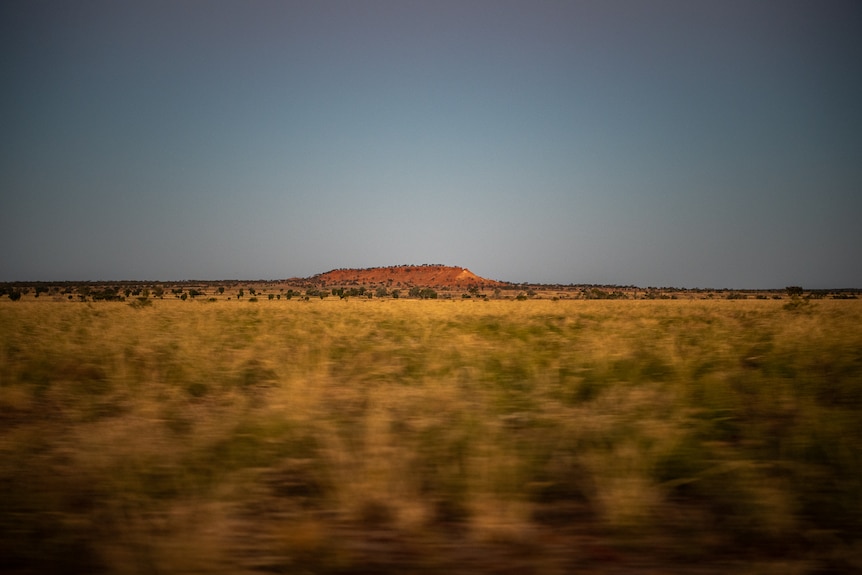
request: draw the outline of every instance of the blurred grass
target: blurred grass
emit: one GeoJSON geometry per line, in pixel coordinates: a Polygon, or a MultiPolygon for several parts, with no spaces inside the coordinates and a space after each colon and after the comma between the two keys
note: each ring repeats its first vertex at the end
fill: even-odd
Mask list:
{"type": "Polygon", "coordinates": [[[0,572],[175,573],[436,573],[708,572],[787,573],[847,572],[862,569],[862,307],[854,301],[821,301],[797,310],[771,301],[328,301],[206,302],[155,301],[150,307],[113,303],[0,302],[0,572]]]}

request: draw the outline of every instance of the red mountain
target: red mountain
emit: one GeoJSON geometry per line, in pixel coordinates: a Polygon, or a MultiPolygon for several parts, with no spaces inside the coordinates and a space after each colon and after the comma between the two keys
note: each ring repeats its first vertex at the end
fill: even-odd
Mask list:
{"type": "Polygon", "coordinates": [[[339,269],[312,276],[309,280],[322,286],[364,285],[368,286],[409,287],[413,286],[430,287],[465,288],[474,286],[482,288],[494,287],[506,285],[505,283],[487,279],[477,276],[467,269],[453,266],[435,265],[404,265],[361,269],[339,269]]]}

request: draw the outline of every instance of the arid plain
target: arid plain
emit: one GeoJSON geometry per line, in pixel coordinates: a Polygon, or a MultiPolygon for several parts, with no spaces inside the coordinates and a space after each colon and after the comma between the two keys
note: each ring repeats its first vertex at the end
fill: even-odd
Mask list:
{"type": "Polygon", "coordinates": [[[595,299],[576,298],[489,285],[438,291],[452,297],[426,298],[406,285],[397,299],[349,284],[325,290],[232,286],[154,295],[153,285],[114,302],[59,289],[0,298],[0,565],[3,572],[170,573],[838,573],[862,569],[862,305],[856,300],[781,293],[760,297],[694,294],[678,299],[595,299]]]}

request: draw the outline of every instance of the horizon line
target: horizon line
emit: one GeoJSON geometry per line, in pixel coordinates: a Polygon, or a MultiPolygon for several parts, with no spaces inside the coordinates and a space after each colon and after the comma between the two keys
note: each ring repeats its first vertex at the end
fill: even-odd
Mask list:
{"type": "MultiPolygon", "coordinates": [[[[809,288],[796,285],[789,285],[782,287],[684,287],[667,285],[661,286],[647,286],[632,284],[577,282],[564,283],[558,282],[549,283],[543,282],[515,282],[504,280],[490,280],[481,276],[481,280],[494,281],[514,287],[525,286],[570,288],[587,287],[599,287],[648,290],[695,291],[745,291],[749,292],[764,291],[785,291],[790,287],[800,287],[807,292],[862,292],[862,287],[845,287],[809,288]]],[[[168,284],[191,283],[270,283],[312,281],[316,277],[330,272],[323,272],[305,277],[264,278],[250,279],[234,278],[212,279],[197,278],[160,280],[156,279],[83,279],[29,280],[0,280],[0,285],[33,284],[108,284],[112,283],[127,284],[168,284]]],[[[392,267],[422,267],[422,265],[407,264],[398,266],[379,266],[368,268],[336,268],[328,271],[349,270],[362,270],[392,267]]],[[[423,264],[428,267],[443,264],[423,264]]],[[[448,267],[461,267],[459,266],[444,266],[448,267]]]]}

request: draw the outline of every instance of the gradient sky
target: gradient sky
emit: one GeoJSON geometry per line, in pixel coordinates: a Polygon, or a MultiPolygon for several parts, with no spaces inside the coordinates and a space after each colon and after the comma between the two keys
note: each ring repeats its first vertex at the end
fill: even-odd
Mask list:
{"type": "Polygon", "coordinates": [[[481,276],[505,281],[721,288],[862,287],[862,3],[855,1],[426,1],[72,1],[4,0],[0,7],[0,281],[238,279],[303,277],[335,268],[435,263],[467,267],[481,276]]]}

